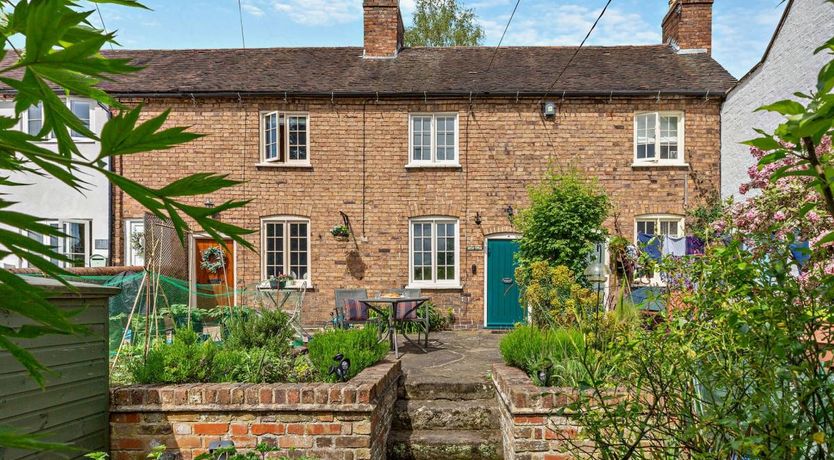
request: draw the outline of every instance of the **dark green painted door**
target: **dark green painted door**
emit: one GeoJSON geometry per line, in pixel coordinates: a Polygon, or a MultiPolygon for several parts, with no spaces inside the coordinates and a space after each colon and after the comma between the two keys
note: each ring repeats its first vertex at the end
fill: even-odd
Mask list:
{"type": "Polygon", "coordinates": [[[515,240],[499,239],[487,240],[487,274],[486,293],[487,311],[486,328],[510,328],[515,324],[524,320],[525,311],[520,307],[518,286],[515,282],[515,276],[514,272],[517,264],[514,257],[518,249],[518,244],[515,240]]]}

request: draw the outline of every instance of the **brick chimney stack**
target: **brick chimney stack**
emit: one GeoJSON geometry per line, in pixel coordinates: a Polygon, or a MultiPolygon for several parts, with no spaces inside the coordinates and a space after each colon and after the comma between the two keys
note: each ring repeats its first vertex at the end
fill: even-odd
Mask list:
{"type": "Polygon", "coordinates": [[[712,14],[713,0],[669,0],[669,10],[662,21],[662,39],[664,44],[670,44],[682,50],[705,50],[707,54],[711,54],[712,42],[712,14]]]}
{"type": "Polygon", "coordinates": [[[403,47],[404,28],[399,6],[398,0],[364,0],[363,6],[364,12],[364,58],[394,58],[403,47]]]}

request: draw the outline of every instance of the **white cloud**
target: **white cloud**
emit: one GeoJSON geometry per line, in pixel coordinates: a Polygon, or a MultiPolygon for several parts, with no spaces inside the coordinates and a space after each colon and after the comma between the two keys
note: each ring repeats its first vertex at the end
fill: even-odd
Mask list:
{"type": "Polygon", "coordinates": [[[258,6],[254,4],[249,1],[245,1],[241,4],[243,11],[253,16],[260,17],[265,15],[265,12],[258,6]]]}
{"type": "MultiPolygon", "coordinates": [[[[504,41],[504,45],[578,45],[582,40],[598,16],[601,10],[597,8],[591,8],[581,4],[569,4],[555,5],[549,1],[526,4],[524,11],[520,8],[509,29],[504,41]]],[[[639,14],[626,12],[616,8],[609,8],[586,43],[590,45],[639,44],[660,43],[660,25],[649,25],[639,14]]],[[[481,21],[485,29],[488,43],[497,44],[503,31],[509,16],[508,11],[505,16],[481,21]]]]}
{"type": "Polygon", "coordinates": [[[272,8],[280,13],[285,14],[294,22],[304,25],[313,26],[329,25],[346,23],[361,19],[362,15],[362,0],[271,0],[272,8]]]}

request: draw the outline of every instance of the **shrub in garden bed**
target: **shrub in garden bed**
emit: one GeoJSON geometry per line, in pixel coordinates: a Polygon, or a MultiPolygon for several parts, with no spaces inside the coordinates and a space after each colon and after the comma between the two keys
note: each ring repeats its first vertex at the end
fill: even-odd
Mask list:
{"type": "Polygon", "coordinates": [[[542,329],[528,325],[520,325],[510,332],[500,341],[500,351],[506,364],[524,370],[538,386],[576,386],[588,376],[582,359],[587,356],[585,338],[583,332],[575,328],[542,329]]]}
{"type": "Polygon", "coordinates": [[[309,358],[314,369],[316,380],[331,382],[337,381],[338,377],[329,371],[336,362],[333,357],[340,354],[345,358],[350,360],[350,365],[347,375],[348,379],[353,378],[362,370],[375,364],[384,358],[389,348],[387,341],[379,342],[376,330],[372,326],[361,329],[350,329],[346,330],[338,329],[315,335],[308,344],[309,358]]]}
{"type": "Polygon", "coordinates": [[[201,340],[195,332],[189,329],[177,329],[171,344],[161,340],[155,340],[144,358],[140,345],[126,351],[127,380],[131,383],[151,384],[156,383],[174,384],[181,383],[228,382],[269,383],[299,380],[309,374],[297,375],[295,370],[305,367],[296,362],[290,342],[293,332],[285,312],[264,310],[256,313],[244,314],[229,317],[226,322],[226,340],[222,343],[201,340]]]}

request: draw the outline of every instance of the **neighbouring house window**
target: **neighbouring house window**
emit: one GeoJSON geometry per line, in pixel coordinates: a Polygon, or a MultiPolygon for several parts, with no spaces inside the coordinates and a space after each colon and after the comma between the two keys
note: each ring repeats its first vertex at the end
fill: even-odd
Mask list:
{"type": "Polygon", "coordinates": [[[639,113],[635,115],[635,163],[684,163],[683,148],[683,112],[650,112],[648,113],[639,113]]]}
{"type": "MultiPolygon", "coordinates": [[[[89,129],[90,125],[91,103],[87,101],[74,100],[70,99],[69,105],[72,112],[82,123],[85,127],[89,129]]],[[[71,136],[76,137],[86,137],[86,136],[71,129],[71,136]]]]}
{"type": "Polygon", "coordinates": [[[27,109],[26,114],[27,115],[25,124],[24,124],[26,133],[35,136],[40,132],[43,127],[43,108],[42,104],[37,104],[39,105],[32,106],[27,109]]]}
{"type": "MultiPolygon", "coordinates": [[[[636,218],[635,233],[635,242],[640,234],[649,235],[662,238],[663,236],[684,237],[684,218],[679,216],[671,215],[649,215],[645,216],[639,216],[636,218]]],[[[651,285],[663,285],[664,283],[659,273],[648,271],[636,282],[651,285]]]]}
{"type": "Polygon", "coordinates": [[[458,241],[458,219],[438,217],[439,218],[424,218],[412,219],[410,223],[409,254],[409,284],[414,286],[431,287],[455,287],[459,285],[458,241]]]}
{"type": "Polygon", "coordinates": [[[127,219],[124,224],[125,230],[125,265],[130,266],[144,266],[144,219],[127,219]]]}
{"type": "Polygon", "coordinates": [[[412,114],[410,117],[409,138],[410,165],[458,165],[458,114],[412,114]]]}
{"type": "Polygon", "coordinates": [[[305,114],[274,112],[266,112],[261,115],[262,137],[261,141],[262,157],[263,162],[282,164],[309,164],[309,116],[305,114]]]}
{"type": "Polygon", "coordinates": [[[48,222],[47,224],[61,231],[67,236],[62,238],[44,235],[32,232],[27,232],[29,237],[49,246],[57,253],[67,256],[72,261],[68,262],[51,259],[52,262],[63,267],[84,267],[89,265],[89,259],[91,254],[90,239],[90,221],[78,220],[69,220],[65,221],[58,221],[48,222]]]}
{"type": "Polygon", "coordinates": [[[290,274],[298,282],[305,280],[310,283],[309,269],[310,253],[310,229],[309,220],[295,217],[277,217],[262,220],[262,265],[265,279],[282,274],[290,274]]]}

